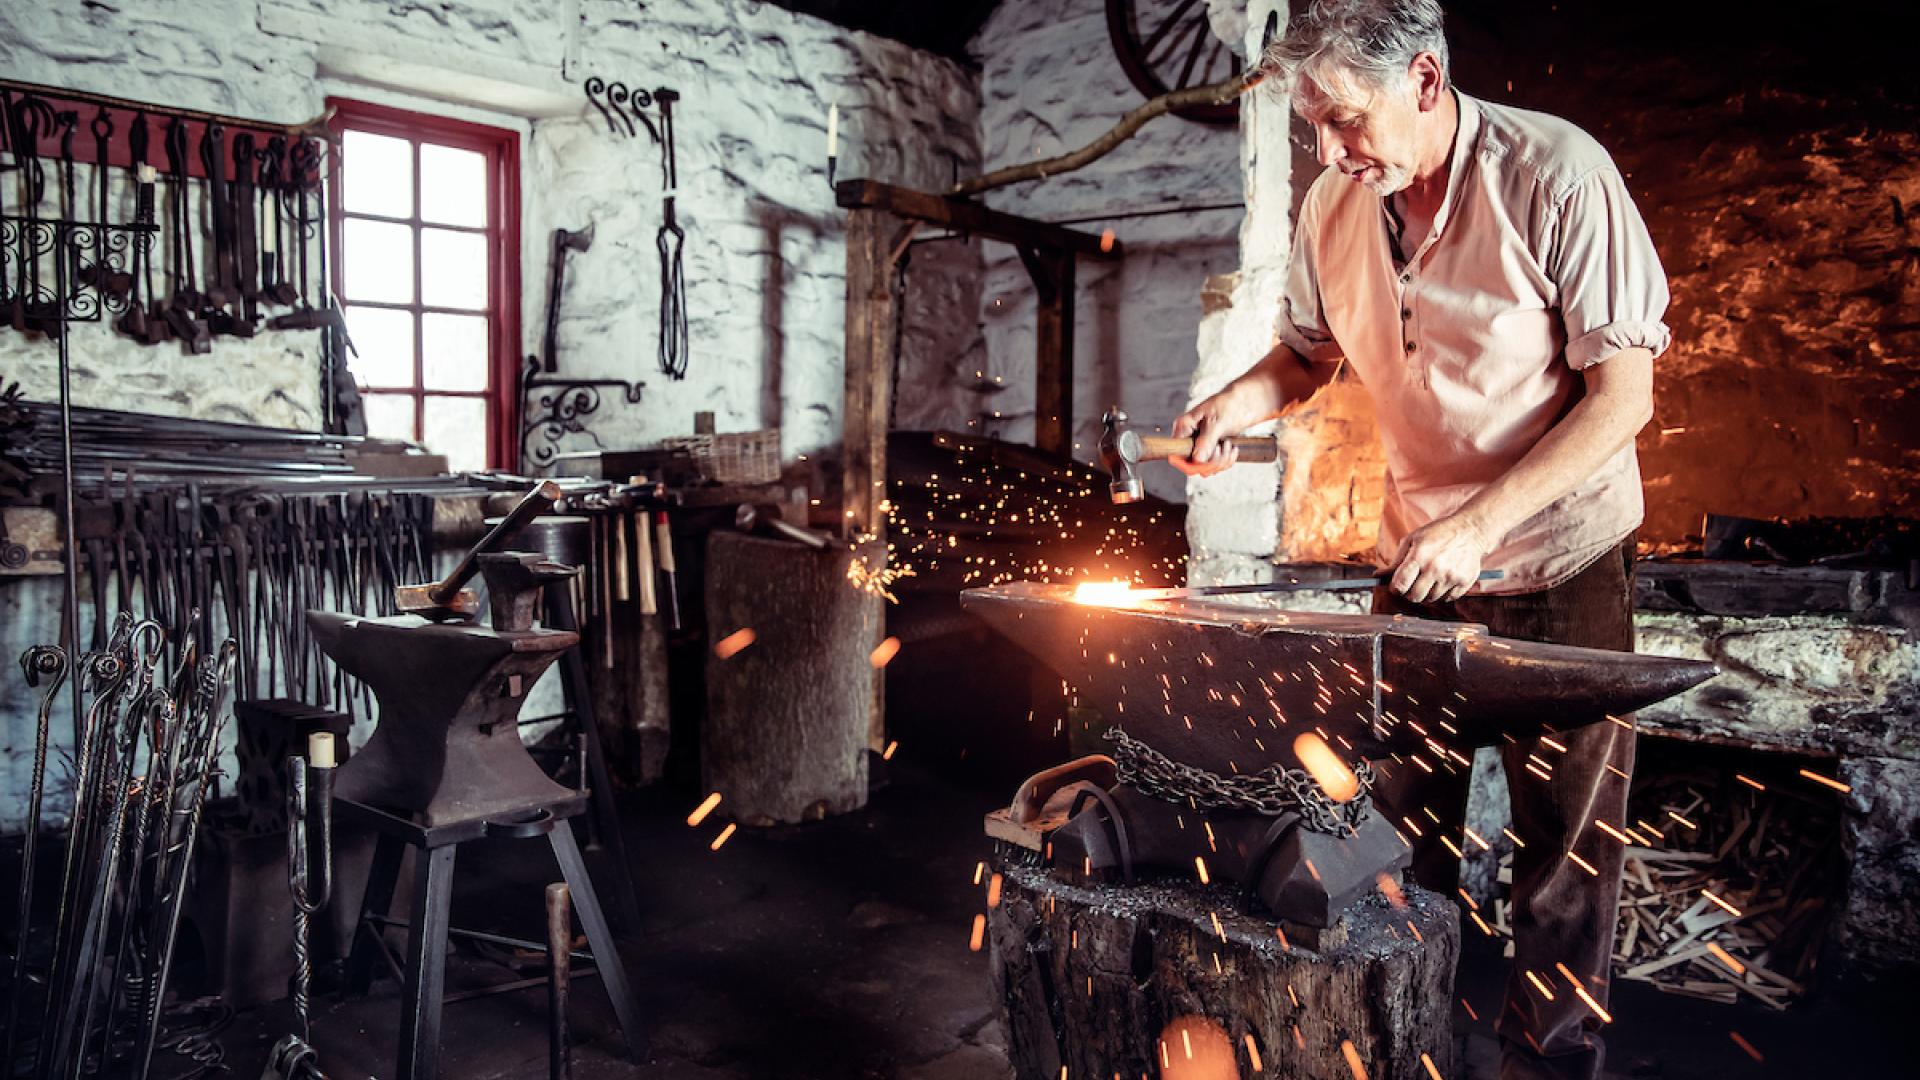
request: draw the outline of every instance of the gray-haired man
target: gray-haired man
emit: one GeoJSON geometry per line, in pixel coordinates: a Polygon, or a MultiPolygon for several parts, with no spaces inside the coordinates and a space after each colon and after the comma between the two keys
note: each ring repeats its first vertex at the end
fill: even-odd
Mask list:
{"type": "MultiPolygon", "coordinates": [[[[1477,622],[1504,636],[1630,651],[1632,536],[1644,513],[1633,436],[1652,416],[1652,361],[1667,345],[1665,274],[1618,170],[1595,140],[1562,119],[1472,99],[1451,87],[1441,13],[1435,0],[1319,0],[1300,10],[1262,65],[1314,129],[1322,173],[1301,209],[1276,347],[1243,376],[1177,419],[1174,431],[1197,438],[1186,472],[1209,475],[1235,460],[1218,441],[1304,401],[1348,362],[1372,396],[1389,466],[1379,552],[1395,568],[1391,584],[1376,591],[1374,610],[1477,622]],[[1475,583],[1482,565],[1503,568],[1503,580],[1475,583]]],[[[1624,825],[1634,734],[1621,724],[1599,723],[1503,749],[1518,837],[1514,882],[1515,962],[1499,1021],[1503,1077],[1596,1077],[1601,1069],[1600,1016],[1567,985],[1572,977],[1604,1008],[1624,849],[1593,824],[1624,825]]],[[[1466,776],[1391,765],[1380,801],[1414,833],[1416,879],[1448,895],[1457,887],[1459,860],[1439,847],[1443,829],[1459,842],[1466,776]]]]}

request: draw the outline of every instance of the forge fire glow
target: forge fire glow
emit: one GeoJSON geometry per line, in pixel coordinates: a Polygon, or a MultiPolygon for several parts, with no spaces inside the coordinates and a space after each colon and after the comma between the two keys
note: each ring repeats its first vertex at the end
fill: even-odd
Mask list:
{"type": "Polygon", "coordinates": [[[1140,601],[1129,582],[1118,580],[1103,582],[1082,582],[1076,586],[1073,598],[1076,603],[1108,607],[1132,607],[1140,601]]]}

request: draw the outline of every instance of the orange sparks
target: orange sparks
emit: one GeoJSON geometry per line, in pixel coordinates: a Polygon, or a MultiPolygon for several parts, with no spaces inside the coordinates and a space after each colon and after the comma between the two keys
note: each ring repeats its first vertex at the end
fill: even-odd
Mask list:
{"type": "Polygon", "coordinates": [[[1407,904],[1404,894],[1399,885],[1392,876],[1383,873],[1378,876],[1378,884],[1381,892],[1391,905],[1396,908],[1405,908],[1407,904]]]}
{"type": "Polygon", "coordinates": [[[1417,942],[1424,942],[1424,937],[1412,921],[1408,920],[1406,924],[1411,934],[1417,942]]]}
{"type": "Polygon", "coordinates": [[[1698,826],[1676,812],[1669,810],[1666,815],[1686,828],[1692,830],[1697,830],[1698,826]]]}
{"type": "Polygon", "coordinates": [[[974,918],[969,945],[970,951],[977,952],[982,950],[986,926],[986,915],[977,913],[974,918]]]}
{"type": "Polygon", "coordinates": [[[1491,847],[1489,843],[1472,829],[1463,826],[1463,831],[1466,837],[1473,841],[1483,850],[1490,851],[1491,847]]]}
{"type": "Polygon", "coordinates": [[[1716,943],[1708,942],[1706,946],[1707,951],[1724,964],[1737,975],[1744,975],[1746,969],[1745,965],[1722,947],[1716,943]]]}
{"type": "Polygon", "coordinates": [[[1765,785],[1742,774],[1735,773],[1735,779],[1759,791],[1766,791],[1765,785]]]}
{"type": "Polygon", "coordinates": [[[1807,769],[1803,768],[1798,770],[1800,775],[1842,793],[1847,793],[1851,791],[1851,786],[1831,778],[1817,774],[1807,769]]]}
{"type": "Polygon", "coordinates": [[[1632,843],[1631,839],[1624,833],[1604,820],[1596,818],[1594,822],[1595,826],[1623,844],[1632,843]]]}
{"type": "Polygon", "coordinates": [[[1548,1002],[1554,1001],[1555,997],[1550,989],[1532,970],[1528,969],[1524,973],[1527,979],[1548,1002]]]}
{"type": "Polygon", "coordinates": [[[1293,741],[1294,754],[1327,795],[1336,802],[1346,803],[1359,793],[1359,781],[1350,767],[1315,733],[1305,731],[1293,741]]]}
{"type": "Polygon", "coordinates": [[[1540,742],[1562,753],[1567,753],[1567,747],[1551,738],[1543,735],[1538,738],[1540,742]]]}
{"type": "Polygon", "coordinates": [[[986,901],[989,909],[997,907],[1001,899],[1003,876],[999,873],[994,873],[988,883],[986,901]]]}
{"type": "Polygon", "coordinates": [[[1115,242],[1114,230],[1110,227],[1103,230],[1099,240],[1099,248],[1102,253],[1110,253],[1113,249],[1115,242]]]}
{"type": "Polygon", "coordinates": [[[1555,967],[1571,986],[1575,995],[1604,1023],[1612,1023],[1611,1014],[1594,999],[1579,979],[1562,963],[1556,962],[1555,967]]]}
{"type": "Polygon", "coordinates": [[[1276,927],[1276,934],[1284,952],[1291,952],[1291,946],[1284,932],[1284,928],[1276,927]]]}
{"type": "Polygon", "coordinates": [[[1228,940],[1223,927],[1216,913],[1210,910],[1209,915],[1216,934],[1223,943],[1228,940]]]}
{"type": "Polygon", "coordinates": [[[1466,999],[1462,996],[1460,1003],[1471,1019],[1478,1023],[1480,1018],[1477,1013],[1466,999]]]}
{"type": "Polygon", "coordinates": [[[1598,877],[1600,872],[1590,863],[1574,852],[1570,851],[1567,854],[1568,859],[1572,861],[1588,872],[1591,875],[1598,877]]]}
{"type": "Polygon", "coordinates": [[[718,851],[737,829],[735,823],[729,823],[724,828],[716,837],[710,845],[710,850],[714,851],[718,851]]]}
{"type": "Polygon", "coordinates": [[[1605,719],[1629,731],[1636,730],[1635,725],[1618,717],[1607,715],[1605,719]]]}
{"type": "Polygon", "coordinates": [[[1479,911],[1479,906],[1467,892],[1463,887],[1457,890],[1461,898],[1471,910],[1479,911]]]}
{"type": "Polygon", "coordinates": [[[1457,859],[1465,858],[1463,853],[1448,837],[1442,836],[1439,838],[1441,842],[1452,854],[1457,859]]]}
{"type": "Polygon", "coordinates": [[[1496,936],[1495,932],[1489,924],[1481,917],[1477,911],[1470,911],[1469,914],[1472,919],[1482,930],[1487,936],[1492,937],[1496,936]]]}
{"type": "Polygon", "coordinates": [[[1303,1052],[1306,1050],[1306,1044],[1301,1030],[1297,1024],[1292,1025],[1292,1032],[1297,1048],[1303,1052]]]}
{"type": "Polygon", "coordinates": [[[1204,858],[1200,856],[1195,856],[1195,862],[1199,879],[1202,884],[1209,884],[1210,881],[1204,858]]]}
{"type": "Polygon", "coordinates": [[[887,746],[882,753],[882,759],[890,761],[897,750],[899,744],[897,740],[892,740],[887,746]]]}
{"type": "Polygon", "coordinates": [[[1422,1052],[1420,1060],[1432,1080],[1444,1080],[1428,1054],[1422,1052]]]}
{"type": "Polygon", "coordinates": [[[870,654],[869,659],[870,665],[876,669],[884,668],[896,655],[900,651],[901,643],[899,637],[889,636],[882,641],[870,654]]]}
{"type": "Polygon", "coordinates": [[[1743,916],[1741,911],[1709,890],[1701,889],[1702,894],[1705,898],[1737,917],[1743,916]]]}
{"type": "Polygon", "coordinates": [[[698,826],[722,801],[722,795],[717,791],[708,795],[692,812],[686,820],[689,827],[698,826]]]}
{"type": "Polygon", "coordinates": [[[1732,1041],[1738,1046],[1757,1063],[1764,1063],[1765,1057],[1753,1045],[1738,1032],[1730,1029],[1729,1034],[1732,1041]]]}
{"type": "Polygon", "coordinates": [[[1355,1080],[1368,1080],[1368,1074],[1358,1052],[1350,1040],[1343,1040],[1341,1046],[1342,1053],[1345,1058],[1355,1080]]]}
{"type": "Polygon", "coordinates": [[[1263,1064],[1251,1032],[1246,1032],[1244,1036],[1245,1044],[1252,1069],[1256,1073],[1263,1072],[1263,1064]]]}
{"type": "Polygon", "coordinates": [[[729,659],[754,643],[757,636],[752,628],[743,628],[728,635],[716,643],[713,648],[715,655],[722,660],[729,659]]]}
{"type": "Polygon", "coordinates": [[[983,861],[977,863],[972,882],[976,887],[980,884],[986,872],[986,863],[983,861]]]}
{"type": "Polygon", "coordinates": [[[1501,832],[1519,848],[1524,848],[1526,845],[1511,829],[1503,827],[1501,832]]]}

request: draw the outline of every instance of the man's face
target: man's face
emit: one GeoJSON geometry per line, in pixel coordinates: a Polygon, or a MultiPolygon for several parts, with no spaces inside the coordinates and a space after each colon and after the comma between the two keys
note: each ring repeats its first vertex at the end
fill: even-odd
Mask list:
{"type": "Polygon", "coordinates": [[[1411,80],[1400,89],[1380,88],[1357,76],[1333,80],[1334,87],[1323,87],[1304,73],[1296,78],[1293,99],[1296,112],[1314,127],[1317,158],[1323,166],[1336,166],[1346,177],[1383,197],[1405,190],[1415,178],[1417,126],[1420,116],[1411,80]]]}

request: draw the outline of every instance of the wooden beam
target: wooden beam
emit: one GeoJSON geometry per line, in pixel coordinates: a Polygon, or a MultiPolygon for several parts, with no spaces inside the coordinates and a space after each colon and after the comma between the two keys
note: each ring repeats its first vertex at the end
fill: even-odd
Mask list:
{"type": "Polygon", "coordinates": [[[870,208],[850,211],[847,228],[846,312],[843,429],[843,491],[842,536],[850,540],[864,533],[880,538],[884,532],[884,518],[879,508],[885,497],[887,440],[892,389],[892,350],[897,312],[891,285],[903,222],[890,213],[870,208]]]}
{"type": "Polygon", "coordinates": [[[1019,252],[1036,289],[1035,447],[1065,457],[1072,457],[1072,414],[1074,375],[1074,328],[1075,256],[1070,252],[1045,252],[1022,247],[1019,252]]]}
{"type": "Polygon", "coordinates": [[[985,237],[1024,248],[1047,249],[1104,258],[1118,258],[1123,254],[1120,243],[1110,239],[1104,247],[1100,236],[997,211],[970,200],[927,193],[866,179],[849,179],[836,184],[837,205],[850,210],[883,210],[895,215],[985,237]]]}

